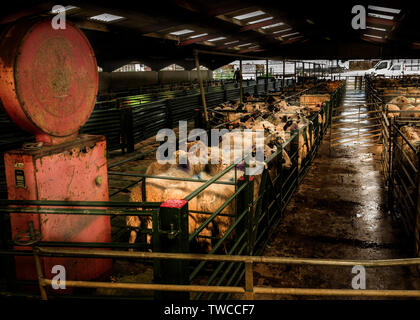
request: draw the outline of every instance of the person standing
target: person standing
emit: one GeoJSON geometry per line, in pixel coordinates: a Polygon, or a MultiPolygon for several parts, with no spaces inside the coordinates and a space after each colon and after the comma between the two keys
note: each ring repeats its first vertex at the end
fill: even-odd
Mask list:
{"type": "Polygon", "coordinates": [[[237,68],[234,73],[234,75],[235,83],[239,83],[241,80],[241,73],[239,69],[240,68],[237,68]]]}

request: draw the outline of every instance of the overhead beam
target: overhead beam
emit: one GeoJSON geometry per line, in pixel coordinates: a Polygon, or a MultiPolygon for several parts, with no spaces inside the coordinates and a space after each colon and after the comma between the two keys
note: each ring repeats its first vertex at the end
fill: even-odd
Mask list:
{"type": "MultiPolygon", "coordinates": [[[[219,50],[223,49],[236,47],[236,46],[247,43],[247,42],[242,41],[238,40],[238,41],[234,43],[226,44],[218,46],[217,46],[213,49],[218,50],[219,50]]],[[[234,41],[235,40],[227,40],[227,43],[234,41]]]]}
{"type": "Polygon", "coordinates": [[[194,43],[206,41],[217,37],[220,37],[220,33],[219,35],[214,34],[210,34],[205,36],[195,38],[182,41],[179,41],[181,42],[177,45],[182,46],[189,45],[194,43]]]}
{"type": "Polygon", "coordinates": [[[77,20],[72,22],[78,27],[82,29],[96,31],[106,32],[110,32],[110,30],[108,26],[104,24],[98,23],[92,21],[84,20],[77,20]]]}
{"type": "Polygon", "coordinates": [[[142,27],[141,26],[138,30],[139,34],[144,35],[146,35],[150,33],[154,33],[167,29],[182,25],[182,23],[180,22],[175,22],[177,23],[171,22],[167,22],[169,23],[164,23],[149,25],[142,27]]]}
{"type": "Polygon", "coordinates": [[[240,54],[246,53],[249,52],[260,52],[264,51],[264,50],[260,48],[254,49],[256,48],[248,48],[244,49],[238,52],[240,54]]]}
{"type": "Polygon", "coordinates": [[[362,35],[361,39],[369,42],[376,42],[383,43],[387,42],[387,40],[383,38],[378,38],[366,36],[362,35]]]}
{"type": "Polygon", "coordinates": [[[378,25],[389,26],[394,26],[395,23],[396,25],[396,22],[391,20],[377,18],[371,17],[367,17],[366,20],[367,23],[380,24],[378,25]]]}
{"type": "Polygon", "coordinates": [[[216,16],[229,13],[232,12],[244,9],[247,9],[251,7],[249,5],[245,5],[239,1],[239,2],[231,4],[225,3],[224,2],[223,6],[218,6],[215,8],[209,10],[208,13],[208,14],[212,16],[216,16]]]}

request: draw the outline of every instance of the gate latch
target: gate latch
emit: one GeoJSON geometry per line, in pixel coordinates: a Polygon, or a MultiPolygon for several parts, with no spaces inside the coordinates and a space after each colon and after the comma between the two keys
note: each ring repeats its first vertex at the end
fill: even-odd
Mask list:
{"type": "Polygon", "coordinates": [[[177,230],[174,229],[174,225],[172,222],[170,225],[170,230],[161,230],[159,227],[159,233],[164,234],[171,240],[176,238],[180,233],[180,231],[179,229],[177,230]]]}
{"type": "Polygon", "coordinates": [[[34,229],[33,223],[31,220],[28,224],[30,229],[22,231],[15,235],[14,239],[14,243],[17,245],[22,246],[31,246],[37,243],[42,240],[42,235],[40,231],[34,229]]]}

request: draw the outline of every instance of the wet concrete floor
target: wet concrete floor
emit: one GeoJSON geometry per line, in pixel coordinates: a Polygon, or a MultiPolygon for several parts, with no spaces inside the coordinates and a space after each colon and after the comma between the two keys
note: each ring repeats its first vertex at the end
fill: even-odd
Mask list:
{"type": "MultiPolygon", "coordinates": [[[[263,254],[267,256],[333,259],[387,259],[413,257],[398,221],[393,221],[386,208],[386,193],[380,170],[380,148],[375,143],[375,137],[364,140],[342,144],[329,150],[329,135],[327,134],[307,175],[287,207],[284,218],[277,228],[263,254]]],[[[351,267],[339,267],[256,264],[254,270],[254,284],[260,286],[302,288],[352,289],[352,279],[354,275],[351,267]]],[[[411,267],[383,267],[379,268],[366,268],[366,289],[420,289],[420,275],[411,267]]],[[[339,114],[354,113],[358,107],[352,107],[365,102],[364,90],[354,90],[354,83],[348,83],[342,106],[347,107],[339,114]]],[[[338,297],[266,295],[256,295],[256,299],[337,299],[338,297]]],[[[350,116],[338,120],[342,123],[352,121],[350,116]]],[[[374,123],[365,116],[367,124],[374,123]]],[[[355,134],[343,133],[342,137],[355,134]]],[[[341,299],[358,299],[342,297],[341,299]]]]}

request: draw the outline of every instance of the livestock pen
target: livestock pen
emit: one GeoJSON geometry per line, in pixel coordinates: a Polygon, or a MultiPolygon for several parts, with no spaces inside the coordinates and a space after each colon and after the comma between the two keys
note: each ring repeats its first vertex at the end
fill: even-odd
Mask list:
{"type": "MultiPolygon", "coordinates": [[[[184,201],[175,205],[158,203],[140,202],[102,202],[2,201],[2,212],[6,214],[31,215],[78,214],[111,216],[112,221],[112,243],[85,243],[46,241],[39,241],[39,234],[30,232],[34,226],[28,225],[28,232],[10,242],[7,233],[4,233],[2,256],[8,269],[4,274],[10,275],[13,271],[13,256],[32,256],[31,247],[35,246],[41,250],[56,250],[51,248],[113,249],[109,253],[112,258],[112,251],[120,249],[173,253],[189,253],[194,243],[204,240],[211,242],[211,249],[207,254],[246,255],[260,255],[270,235],[281,218],[285,208],[304,177],[328,127],[328,121],[318,123],[319,115],[324,119],[330,119],[332,106],[339,101],[343,89],[342,85],[332,94],[330,100],[323,103],[319,111],[311,114],[308,124],[298,130],[293,131],[289,139],[282,144],[266,161],[266,166],[261,176],[245,176],[239,177],[238,170],[239,163],[234,163],[209,180],[195,179],[184,179],[114,171],[109,172],[110,176],[134,178],[129,185],[139,184],[146,187],[148,180],[158,179],[187,181],[199,186],[186,197],[184,201]],[[213,212],[198,211],[189,208],[189,204],[207,189],[219,186],[234,189],[229,195],[213,212]],[[138,228],[139,241],[130,245],[126,241],[127,229],[123,221],[126,216],[137,216],[143,219],[148,217],[152,222],[152,228],[138,228]],[[308,125],[310,136],[305,139],[306,144],[313,138],[314,142],[299,167],[298,160],[298,144],[299,134],[306,131],[308,125]],[[208,235],[204,232],[208,226],[217,222],[222,217],[229,219],[230,223],[222,236],[208,235]],[[198,216],[205,217],[193,232],[189,233],[189,216],[198,216]],[[282,150],[286,150],[289,155],[292,165],[288,170],[282,167],[283,157],[282,150]],[[223,180],[224,176],[235,171],[233,180],[223,180]],[[226,213],[226,207],[232,207],[233,211],[226,213]],[[147,242],[147,235],[151,235],[152,241],[147,242]]],[[[246,270],[244,264],[231,261],[184,261],[162,259],[153,263],[153,283],[158,284],[221,286],[235,286],[244,282],[246,270]]],[[[192,294],[189,298],[198,299],[226,298],[230,292],[217,291],[192,294]]],[[[7,282],[7,290],[2,293],[7,294],[21,288],[22,284],[36,285],[36,282],[17,280],[9,276],[7,282]]],[[[42,274],[42,279],[52,276],[44,270],[38,270],[38,275],[42,274]]],[[[157,292],[156,297],[168,297],[168,293],[157,292]]],[[[176,297],[189,297],[186,293],[177,293],[176,297]]],[[[301,95],[311,90],[305,91],[292,96],[296,99],[301,95]]],[[[47,296],[54,296],[55,292],[50,290],[47,296]]],[[[39,255],[55,256],[54,252],[39,255]]],[[[42,296],[47,294],[41,290],[42,296]]],[[[229,122],[222,125],[228,126],[229,122]]]]}
{"type": "Polygon", "coordinates": [[[419,194],[420,186],[418,140],[417,136],[420,112],[412,107],[391,108],[394,102],[401,97],[407,98],[408,103],[416,105],[420,102],[419,77],[405,77],[400,79],[389,79],[385,78],[375,79],[367,78],[367,93],[369,100],[381,113],[380,121],[381,125],[381,140],[382,146],[381,159],[383,176],[388,190],[388,209],[396,220],[400,222],[412,246],[412,251],[416,257],[420,255],[420,199],[419,194]]]}

